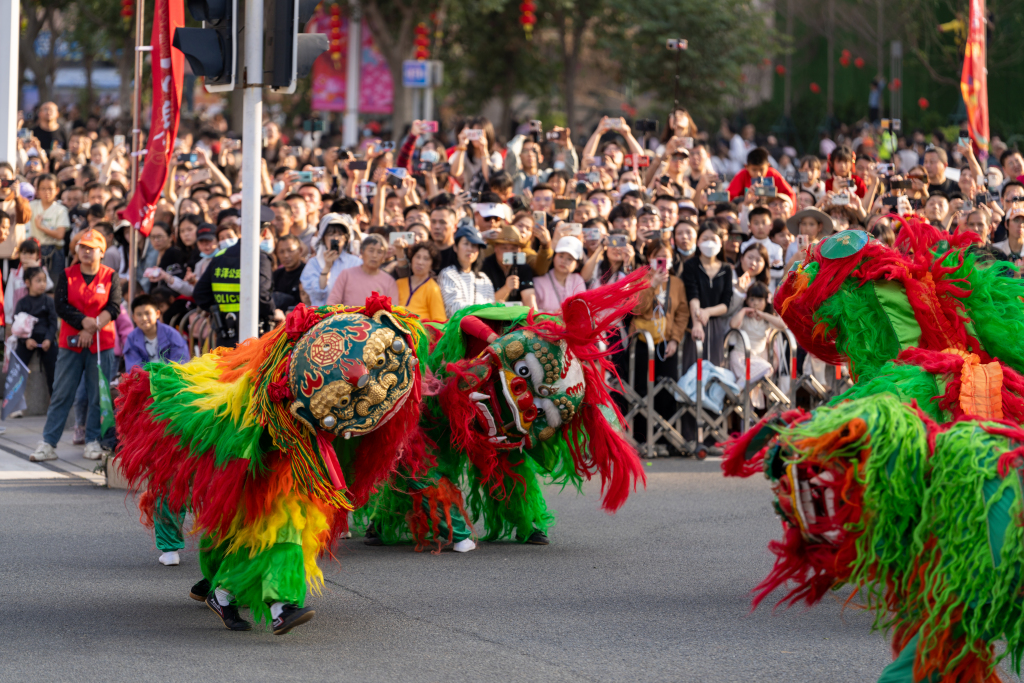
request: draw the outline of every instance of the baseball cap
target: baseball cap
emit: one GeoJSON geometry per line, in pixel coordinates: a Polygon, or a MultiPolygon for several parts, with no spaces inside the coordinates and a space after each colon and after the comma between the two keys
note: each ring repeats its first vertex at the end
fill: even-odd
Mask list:
{"type": "Polygon", "coordinates": [[[678,202],[678,206],[681,211],[686,210],[690,211],[695,215],[699,213],[697,208],[692,200],[685,199],[678,202]]]}
{"type": "Polygon", "coordinates": [[[216,226],[210,223],[202,223],[197,229],[196,239],[198,241],[207,239],[212,240],[216,240],[216,226]]]}
{"type": "Polygon", "coordinates": [[[458,228],[454,236],[454,240],[456,244],[462,237],[466,237],[471,243],[480,246],[486,246],[486,244],[475,227],[468,225],[464,225],[458,228]]]}
{"type": "Polygon", "coordinates": [[[645,203],[640,209],[637,214],[638,218],[643,216],[654,215],[660,216],[660,212],[658,210],[654,205],[649,203],[645,203]]]}
{"type": "Polygon", "coordinates": [[[583,243],[577,238],[573,236],[563,236],[558,242],[553,253],[566,253],[572,256],[577,260],[582,260],[584,251],[583,243]]]}
{"type": "Polygon", "coordinates": [[[97,230],[93,229],[88,229],[83,232],[81,237],[78,242],[78,246],[83,246],[91,248],[98,248],[105,251],[106,249],[106,240],[103,234],[97,230]]]}
{"type": "Polygon", "coordinates": [[[1005,221],[1009,221],[1015,218],[1024,216],[1024,208],[1015,207],[1008,210],[1005,215],[1005,221]]]}
{"type": "Polygon", "coordinates": [[[507,204],[499,203],[479,203],[473,205],[474,211],[479,214],[482,218],[495,217],[500,218],[507,221],[511,220],[511,212],[510,208],[507,204]]]}

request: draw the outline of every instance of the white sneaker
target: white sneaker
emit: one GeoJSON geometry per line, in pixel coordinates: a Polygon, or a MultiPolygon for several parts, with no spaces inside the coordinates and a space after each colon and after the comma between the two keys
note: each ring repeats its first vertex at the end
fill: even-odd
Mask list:
{"type": "Polygon", "coordinates": [[[33,462],[39,462],[53,460],[58,458],[55,448],[44,441],[40,441],[37,446],[34,452],[29,456],[29,460],[33,462]]]}
{"type": "Polygon", "coordinates": [[[83,458],[91,460],[101,460],[107,452],[102,447],[98,441],[94,441],[86,444],[83,454],[83,458]]]}
{"type": "Polygon", "coordinates": [[[12,413],[7,417],[15,419],[17,418],[21,418],[24,416],[23,411],[19,410],[12,413]]]}
{"type": "Polygon", "coordinates": [[[162,554],[159,558],[160,563],[165,566],[175,566],[179,565],[180,559],[178,551],[170,551],[162,554]]]}
{"type": "Polygon", "coordinates": [[[454,544],[453,547],[453,551],[461,553],[469,552],[475,550],[477,547],[476,543],[470,537],[454,544]]]}

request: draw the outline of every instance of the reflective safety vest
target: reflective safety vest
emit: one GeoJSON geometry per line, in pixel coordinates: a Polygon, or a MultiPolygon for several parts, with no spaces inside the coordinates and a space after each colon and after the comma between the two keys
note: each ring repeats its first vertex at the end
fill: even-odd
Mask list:
{"type": "MultiPolygon", "coordinates": [[[[211,279],[211,287],[215,301],[222,313],[240,313],[240,268],[220,266],[212,263],[213,271],[211,279]]],[[[222,255],[225,250],[221,250],[216,256],[222,255]]]]}

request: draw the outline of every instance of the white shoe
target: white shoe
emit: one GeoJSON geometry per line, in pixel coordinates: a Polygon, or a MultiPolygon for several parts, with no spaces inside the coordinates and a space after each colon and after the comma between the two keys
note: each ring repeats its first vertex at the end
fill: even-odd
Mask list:
{"type": "Polygon", "coordinates": [[[477,547],[476,543],[470,537],[454,544],[453,547],[453,551],[461,553],[469,552],[475,550],[477,547]]]}
{"type": "Polygon", "coordinates": [[[83,454],[83,458],[91,460],[101,460],[107,453],[102,447],[98,441],[94,441],[86,444],[83,454]]]}
{"type": "Polygon", "coordinates": [[[19,410],[12,413],[7,417],[15,419],[17,418],[21,418],[24,416],[23,411],[19,410]]]}
{"type": "Polygon", "coordinates": [[[39,462],[53,460],[58,458],[55,448],[44,441],[40,441],[37,446],[34,452],[29,456],[29,460],[33,462],[39,462]]]}
{"type": "Polygon", "coordinates": [[[159,558],[160,563],[165,566],[175,566],[179,565],[180,559],[178,551],[170,551],[162,554],[159,558]]]}

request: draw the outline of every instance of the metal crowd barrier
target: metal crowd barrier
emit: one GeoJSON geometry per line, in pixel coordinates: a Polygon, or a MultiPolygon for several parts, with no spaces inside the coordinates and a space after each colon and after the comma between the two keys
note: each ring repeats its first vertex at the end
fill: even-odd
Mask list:
{"type": "MultiPolygon", "coordinates": [[[[797,342],[790,330],[771,330],[766,341],[769,361],[773,371],[751,383],[751,345],[748,335],[741,330],[729,330],[724,341],[724,359],[728,366],[731,351],[742,352],[744,376],[737,378],[737,384],[743,382],[738,392],[715,377],[705,378],[703,363],[697,363],[694,399],[686,395],[671,376],[655,377],[656,346],[649,332],[641,330],[631,338],[628,348],[628,374],[620,389],[628,404],[623,414],[630,429],[628,437],[645,458],[667,455],[669,446],[684,454],[701,459],[721,452],[717,445],[734,433],[746,430],[765,414],[791,409],[800,404],[811,409],[828,401],[853,384],[840,366],[828,366],[830,377],[824,385],[813,375],[810,362],[804,362],[804,372],[798,375],[797,342]],[[722,393],[722,410],[718,414],[706,408],[703,400],[704,390],[718,387],[722,393]],[[670,392],[677,409],[667,418],[656,411],[655,400],[662,392],[670,392]],[[693,417],[696,427],[696,439],[688,440],[683,436],[682,422],[684,416],[693,417]],[[636,344],[645,344],[647,351],[647,367],[636,371],[636,344]],[[755,410],[751,404],[751,393],[759,388],[764,398],[764,408],[755,410]],[[635,423],[637,416],[645,417],[646,427],[643,434],[636,434],[635,423]],[[638,381],[645,383],[646,395],[642,397],[636,389],[638,381]],[[704,443],[709,436],[714,438],[715,446],[704,443]],[[781,387],[783,377],[788,378],[788,388],[781,387]]],[[[681,345],[676,354],[677,376],[681,378],[688,369],[683,367],[683,350],[681,345]]],[[[697,359],[704,359],[704,343],[695,341],[697,359]]]]}

